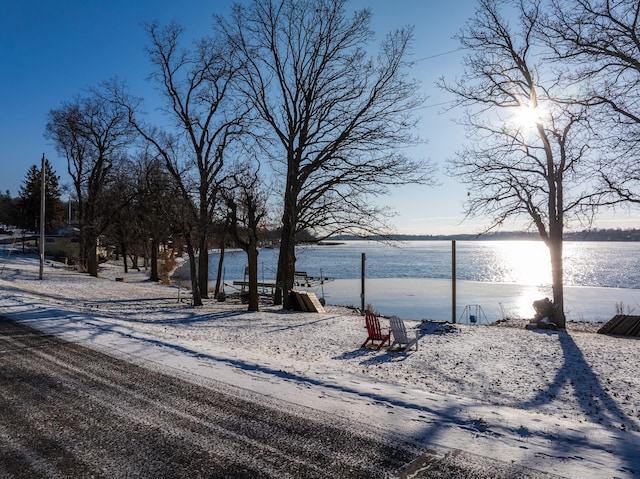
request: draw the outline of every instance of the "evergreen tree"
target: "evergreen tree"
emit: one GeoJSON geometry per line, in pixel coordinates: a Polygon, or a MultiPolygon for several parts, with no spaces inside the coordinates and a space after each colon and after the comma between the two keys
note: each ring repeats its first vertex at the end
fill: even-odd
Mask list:
{"type": "MultiPolygon", "coordinates": [[[[18,202],[21,214],[20,226],[27,229],[39,230],[39,226],[41,195],[41,185],[42,171],[36,165],[32,165],[27,172],[19,191],[19,195],[18,202]]],[[[62,225],[64,210],[61,199],[59,184],[60,177],[56,174],[48,160],[45,159],[45,231],[50,232],[54,231],[62,225]]]]}
{"type": "Polygon", "coordinates": [[[17,198],[12,198],[10,193],[11,192],[7,190],[4,194],[0,193],[0,224],[11,226],[18,226],[19,222],[19,207],[17,198]]]}

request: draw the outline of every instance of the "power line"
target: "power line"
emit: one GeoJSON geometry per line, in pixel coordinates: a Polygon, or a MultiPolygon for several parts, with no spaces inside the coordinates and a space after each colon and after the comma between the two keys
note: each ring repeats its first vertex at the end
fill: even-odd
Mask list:
{"type": "Polygon", "coordinates": [[[414,63],[432,59],[443,56],[455,53],[464,49],[463,47],[459,47],[459,48],[445,52],[439,53],[425,57],[415,60],[411,61],[414,63]]]}
{"type": "Polygon", "coordinates": [[[415,109],[419,110],[432,108],[440,106],[447,105],[455,103],[455,100],[449,100],[451,101],[446,101],[438,103],[428,104],[430,105],[424,105],[417,108],[415,109]]]}

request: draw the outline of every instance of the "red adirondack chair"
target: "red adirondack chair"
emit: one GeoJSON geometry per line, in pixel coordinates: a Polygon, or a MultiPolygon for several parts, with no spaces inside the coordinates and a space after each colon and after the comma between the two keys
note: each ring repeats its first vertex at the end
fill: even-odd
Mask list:
{"type": "Polygon", "coordinates": [[[363,343],[361,347],[365,347],[370,342],[375,346],[378,341],[377,348],[378,350],[382,348],[385,344],[390,345],[390,332],[384,333],[382,331],[379,320],[375,314],[368,312],[365,317],[367,332],[368,330],[368,336],[364,343],[363,343]]]}

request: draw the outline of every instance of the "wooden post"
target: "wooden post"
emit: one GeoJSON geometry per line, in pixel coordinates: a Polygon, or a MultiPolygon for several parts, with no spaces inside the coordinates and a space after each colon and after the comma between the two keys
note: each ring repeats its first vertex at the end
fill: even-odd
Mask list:
{"type": "Polygon", "coordinates": [[[41,191],[40,214],[40,235],[39,254],[40,258],[39,279],[43,280],[44,259],[45,251],[45,224],[46,184],[45,156],[43,152],[41,164],[41,191]]]}
{"type": "Polygon", "coordinates": [[[456,322],[456,241],[452,239],[452,315],[451,319],[453,324],[457,323],[456,322]]]}
{"type": "Polygon", "coordinates": [[[361,312],[363,316],[365,313],[365,265],[366,257],[365,253],[362,253],[361,260],[361,312]]]}

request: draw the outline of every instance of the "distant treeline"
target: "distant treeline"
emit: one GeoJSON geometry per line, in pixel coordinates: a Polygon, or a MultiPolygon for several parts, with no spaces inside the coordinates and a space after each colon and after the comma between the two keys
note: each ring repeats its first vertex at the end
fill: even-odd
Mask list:
{"type": "MultiPolygon", "coordinates": [[[[541,236],[536,232],[491,232],[483,234],[435,235],[393,235],[386,237],[373,236],[364,238],[347,235],[343,235],[331,237],[331,240],[356,240],[360,239],[381,240],[411,241],[424,240],[432,240],[436,241],[449,240],[471,241],[510,240],[539,240],[541,236]]],[[[564,241],[640,241],[640,229],[594,229],[594,230],[564,233],[564,241]]]]}

